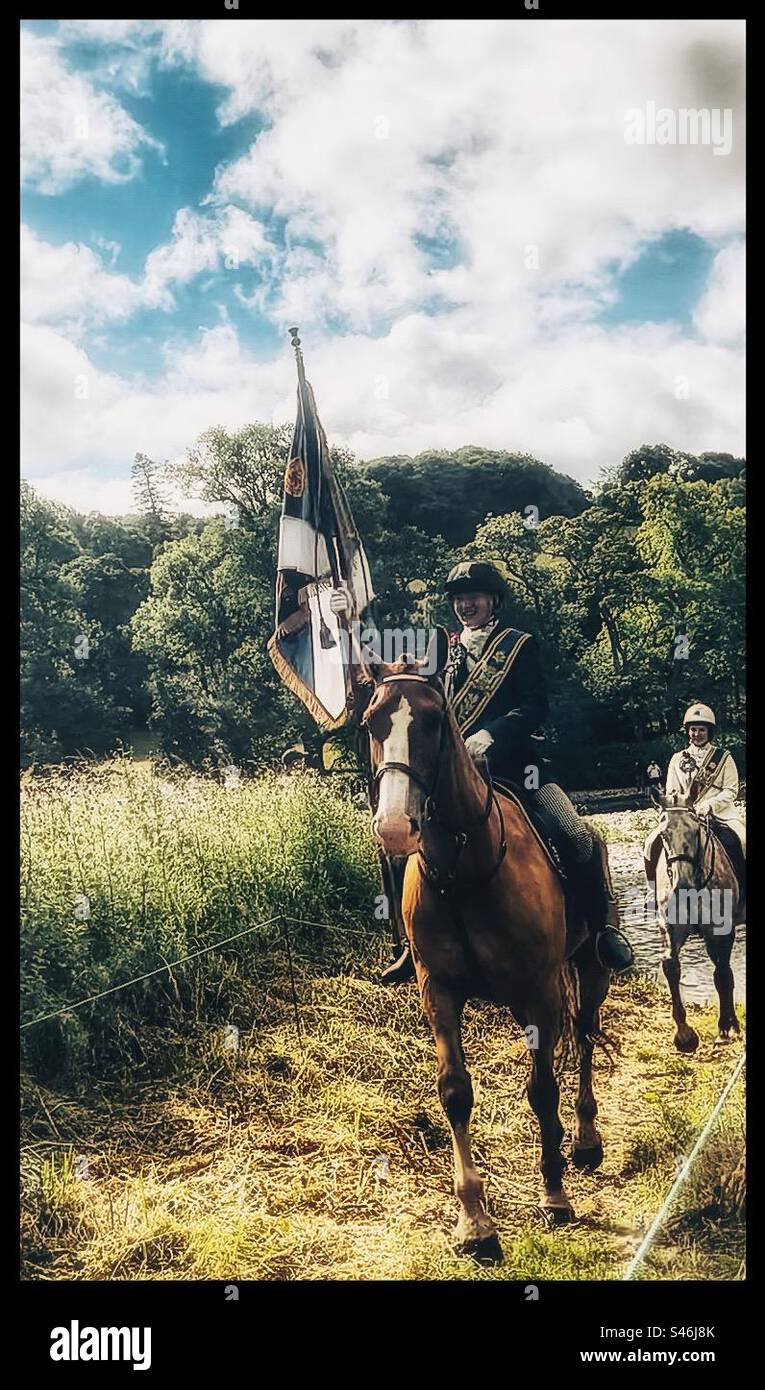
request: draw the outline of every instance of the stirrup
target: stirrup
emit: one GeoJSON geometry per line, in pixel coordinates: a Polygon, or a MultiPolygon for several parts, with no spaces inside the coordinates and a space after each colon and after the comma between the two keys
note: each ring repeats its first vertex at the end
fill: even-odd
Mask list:
{"type": "Polygon", "coordinates": [[[403,945],[399,954],[381,973],[379,977],[379,983],[386,985],[392,985],[409,981],[415,977],[415,969],[408,940],[403,945]]]}
{"type": "Polygon", "coordinates": [[[617,974],[623,973],[634,965],[634,954],[630,943],[622,931],[608,925],[597,934],[595,941],[595,952],[599,963],[617,974]]]}

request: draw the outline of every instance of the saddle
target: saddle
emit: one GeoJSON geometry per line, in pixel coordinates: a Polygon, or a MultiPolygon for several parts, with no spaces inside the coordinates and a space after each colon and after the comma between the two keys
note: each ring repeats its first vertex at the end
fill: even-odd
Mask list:
{"type": "Polygon", "coordinates": [[[522,790],[519,785],[506,778],[494,776],[492,780],[493,787],[517,806],[545,853],[550,863],[564,887],[568,877],[564,868],[563,859],[560,848],[541,816],[534,814],[528,804],[524,801],[522,790]]]}

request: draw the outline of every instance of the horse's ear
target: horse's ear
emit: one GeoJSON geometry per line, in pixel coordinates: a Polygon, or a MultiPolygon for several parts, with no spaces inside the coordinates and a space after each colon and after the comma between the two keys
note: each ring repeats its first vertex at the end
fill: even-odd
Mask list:
{"type": "Polygon", "coordinates": [[[377,654],[364,651],[360,665],[360,683],[366,686],[376,687],[384,673],[382,669],[383,663],[377,654]]]}
{"type": "Polygon", "coordinates": [[[440,676],[446,666],[449,654],[449,637],[446,629],[441,626],[437,626],[432,631],[432,635],[424,658],[419,664],[421,673],[430,677],[440,676]]]}
{"type": "Polygon", "coordinates": [[[665,796],[655,788],[651,788],[649,793],[654,805],[662,809],[666,809],[667,804],[667,800],[665,796]]]}
{"type": "Polygon", "coordinates": [[[365,685],[371,685],[376,686],[387,672],[383,669],[384,664],[377,634],[373,633],[370,637],[359,644],[356,650],[360,668],[360,682],[365,685]]]}

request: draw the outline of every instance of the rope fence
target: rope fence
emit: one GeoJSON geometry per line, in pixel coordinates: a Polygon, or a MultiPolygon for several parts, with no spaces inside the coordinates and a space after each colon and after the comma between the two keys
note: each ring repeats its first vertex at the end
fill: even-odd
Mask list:
{"type": "Polygon", "coordinates": [[[696,1160],[706,1144],[714,1124],[744,1067],[746,1056],[744,1052],[725,1085],[690,1153],[682,1165],[655,1218],[622,1277],[622,1281],[631,1281],[640,1267],[688,1177],[696,1160]]]}
{"type": "MultiPolygon", "coordinates": [[[[73,1003],[69,1004],[21,1024],[20,1031],[24,1031],[46,1021],[74,1011],[166,971],[171,970],[187,962],[219,949],[277,922],[282,922],[287,950],[291,982],[294,990],[294,976],[292,964],[293,953],[286,926],[287,921],[306,926],[320,927],[332,934],[361,936],[369,939],[370,933],[360,928],[346,928],[278,912],[275,916],[263,920],[237,933],[181,957],[175,961],[167,963],[73,1003]]],[[[300,1034],[299,1018],[296,1025],[300,1034]]]]}

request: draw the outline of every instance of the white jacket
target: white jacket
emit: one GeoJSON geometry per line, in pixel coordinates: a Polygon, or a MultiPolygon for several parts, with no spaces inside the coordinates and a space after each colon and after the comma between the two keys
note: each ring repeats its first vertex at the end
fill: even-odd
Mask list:
{"type": "MultiPolygon", "coordinates": [[[[711,783],[694,803],[694,809],[701,814],[710,813],[733,829],[740,839],[745,853],[746,843],[746,825],[739,808],[734,805],[739,791],[739,781],[736,765],[729,752],[718,768],[711,783]]],[[[700,766],[704,766],[707,758],[713,752],[715,745],[711,743],[700,750],[704,756],[700,759],[691,755],[695,765],[691,771],[681,766],[686,759],[686,750],[673,756],[670,761],[667,775],[666,794],[671,795],[674,791],[681,795],[687,795],[694,777],[700,766]]]]}

